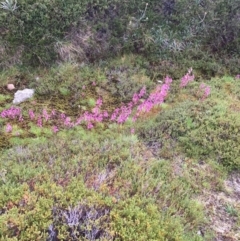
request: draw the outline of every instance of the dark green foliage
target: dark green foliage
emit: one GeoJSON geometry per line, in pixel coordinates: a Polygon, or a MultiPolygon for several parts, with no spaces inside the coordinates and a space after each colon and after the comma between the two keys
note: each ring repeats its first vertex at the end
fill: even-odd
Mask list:
{"type": "Polygon", "coordinates": [[[7,11],[1,14],[1,25],[4,30],[5,28],[5,34],[2,36],[4,40],[10,43],[12,47],[17,48],[20,46],[24,46],[24,60],[32,64],[42,63],[43,64],[50,63],[56,56],[53,45],[57,40],[63,37],[69,27],[75,25],[85,10],[88,1],[82,1],[80,2],[76,0],[64,1],[60,0],[50,1],[42,1],[22,0],[17,3],[18,8],[13,12],[7,11]]]}
{"type": "MultiPolygon", "coordinates": [[[[182,68],[182,59],[188,59],[187,66],[195,65],[201,72],[206,65],[209,69],[207,75],[222,74],[216,63],[220,63],[223,57],[235,63],[239,56],[239,37],[240,33],[239,6],[237,0],[225,1],[216,0],[192,1],[183,0],[179,1],[151,1],[148,5],[141,1],[133,1],[121,2],[117,0],[85,1],[70,0],[66,1],[61,0],[32,2],[31,0],[22,0],[17,3],[18,8],[14,11],[0,10],[0,24],[3,30],[1,34],[1,43],[5,45],[10,56],[18,52],[18,57],[23,53],[22,62],[33,64],[49,64],[57,60],[94,61],[124,52],[138,52],[150,60],[165,59],[179,63],[178,68],[182,68]],[[201,57],[203,51],[208,56],[208,60],[201,57]]],[[[238,70],[229,65],[231,71],[235,75],[238,70]]],[[[221,68],[226,65],[221,64],[221,68]]]]}
{"type": "Polygon", "coordinates": [[[107,81],[104,86],[104,88],[117,98],[120,101],[127,102],[131,101],[133,95],[139,91],[143,86],[147,86],[147,89],[153,88],[154,84],[145,74],[144,70],[138,66],[120,65],[121,66],[116,66],[106,71],[107,81]]]}

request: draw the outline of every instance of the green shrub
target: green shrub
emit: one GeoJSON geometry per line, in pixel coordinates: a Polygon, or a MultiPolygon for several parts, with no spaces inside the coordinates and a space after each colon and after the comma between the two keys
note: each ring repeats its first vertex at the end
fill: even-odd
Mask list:
{"type": "Polygon", "coordinates": [[[239,160],[240,151],[239,147],[240,139],[238,135],[238,130],[240,127],[240,120],[237,115],[227,111],[227,107],[222,106],[221,103],[215,103],[210,101],[198,102],[186,101],[179,104],[172,109],[160,113],[158,117],[147,125],[139,129],[140,135],[149,146],[155,143],[159,143],[160,146],[164,146],[159,150],[160,155],[168,145],[168,150],[171,154],[180,150],[171,150],[171,145],[179,144],[184,152],[189,156],[198,159],[207,158],[211,158],[222,164],[230,169],[240,169],[240,158],[239,160]]]}
{"type": "MultiPolygon", "coordinates": [[[[134,52],[140,53],[150,60],[165,59],[176,61],[180,64],[182,57],[193,59],[189,64],[194,63],[194,56],[199,56],[203,52],[211,54],[208,61],[214,65],[208,68],[217,74],[215,62],[222,62],[222,56],[235,63],[239,55],[239,9],[237,0],[225,1],[194,1],[190,3],[186,0],[176,1],[151,1],[148,5],[141,1],[120,2],[119,0],[82,1],[72,0],[65,1],[61,0],[50,1],[42,0],[36,3],[31,0],[22,0],[17,2],[17,7],[14,11],[0,10],[0,23],[3,29],[1,34],[2,46],[8,46],[3,48],[11,54],[19,52],[18,55],[23,55],[22,61],[29,64],[49,64],[59,59],[63,61],[94,61],[123,52],[134,52]],[[191,52],[195,52],[191,57],[191,52]]],[[[237,64],[233,66],[229,65],[235,74],[237,64]]]]}
{"type": "Polygon", "coordinates": [[[154,84],[146,74],[145,70],[140,68],[140,66],[134,66],[123,64],[122,65],[118,63],[118,67],[116,63],[115,67],[110,67],[106,72],[107,79],[108,81],[102,86],[109,92],[120,102],[126,102],[131,101],[132,97],[133,97],[134,93],[138,92],[143,86],[146,86],[147,90],[152,89],[154,85],[154,84]]]}
{"type": "Polygon", "coordinates": [[[172,169],[168,161],[159,160],[154,158],[148,159],[144,156],[146,151],[135,135],[126,135],[124,129],[116,126],[109,130],[102,130],[100,134],[92,131],[86,131],[80,127],[60,132],[56,135],[44,140],[37,140],[26,143],[17,143],[11,148],[2,153],[0,157],[1,168],[0,173],[4,178],[0,178],[0,226],[1,230],[0,238],[7,240],[15,239],[25,241],[31,240],[57,238],[61,240],[97,240],[98,236],[105,240],[180,240],[187,241],[191,235],[192,240],[203,240],[195,233],[199,226],[205,223],[202,207],[190,198],[193,192],[187,183],[180,177],[173,178],[172,169]]]}
{"type": "Polygon", "coordinates": [[[31,0],[23,0],[17,2],[17,9],[14,11],[7,11],[1,12],[0,19],[1,25],[6,31],[4,35],[4,39],[17,49],[18,47],[23,46],[24,48],[25,61],[31,62],[32,64],[43,63],[50,63],[55,56],[53,45],[59,38],[63,37],[66,30],[71,26],[75,25],[85,11],[88,1],[83,1],[80,3],[74,0],[66,1],[59,0],[53,1],[42,1],[34,2],[31,0]]]}

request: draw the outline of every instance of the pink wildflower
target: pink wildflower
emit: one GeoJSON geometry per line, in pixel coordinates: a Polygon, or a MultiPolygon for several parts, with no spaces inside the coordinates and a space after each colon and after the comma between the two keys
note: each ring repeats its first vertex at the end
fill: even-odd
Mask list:
{"type": "Polygon", "coordinates": [[[34,120],[35,116],[34,112],[32,112],[34,111],[30,109],[28,112],[29,114],[30,119],[33,120],[34,120]]]}
{"type": "Polygon", "coordinates": [[[207,98],[210,94],[211,90],[210,86],[207,85],[203,83],[202,82],[199,88],[201,88],[199,89],[203,91],[203,95],[201,100],[203,100],[207,98]]]}
{"type": "Polygon", "coordinates": [[[172,78],[171,78],[168,76],[166,76],[165,80],[165,84],[166,84],[170,85],[172,82],[172,78]]]}
{"type": "Polygon", "coordinates": [[[95,107],[92,109],[92,113],[96,115],[100,113],[100,109],[97,107],[99,106],[95,107]]]}
{"type": "Polygon", "coordinates": [[[105,110],[103,113],[103,117],[107,118],[109,115],[107,111],[105,110]]]}
{"type": "Polygon", "coordinates": [[[58,127],[57,126],[53,126],[52,129],[53,132],[56,133],[59,131],[58,127]]]}
{"type": "Polygon", "coordinates": [[[21,109],[17,107],[12,107],[8,109],[2,111],[0,115],[2,118],[7,118],[14,119],[20,116],[21,114],[21,109]]]}
{"type": "Polygon", "coordinates": [[[75,125],[80,125],[83,120],[83,117],[79,117],[76,121],[75,125]]]}
{"type": "Polygon", "coordinates": [[[66,119],[64,121],[64,125],[67,127],[72,127],[71,118],[70,117],[66,117],[66,119]]]}
{"type": "Polygon", "coordinates": [[[65,120],[66,116],[63,112],[62,114],[61,112],[60,117],[62,120],[65,120]]]}
{"type": "Polygon", "coordinates": [[[8,123],[6,126],[6,131],[7,133],[12,132],[12,128],[11,124],[8,123]]]}
{"type": "Polygon", "coordinates": [[[100,98],[98,98],[96,102],[96,106],[101,107],[102,103],[102,99],[100,98]]]}
{"type": "Polygon", "coordinates": [[[115,120],[117,116],[116,113],[113,112],[111,116],[110,120],[113,121],[115,120]]]}
{"type": "Polygon", "coordinates": [[[211,91],[210,86],[207,86],[205,89],[205,95],[206,97],[209,96],[211,91]]]}
{"type": "Polygon", "coordinates": [[[194,75],[190,75],[188,72],[186,75],[182,77],[180,85],[181,88],[187,86],[188,83],[194,80],[195,76],[194,75]]]}
{"type": "Polygon", "coordinates": [[[206,85],[207,84],[201,83],[199,87],[201,89],[205,89],[206,85]]]}
{"type": "Polygon", "coordinates": [[[143,103],[139,105],[137,109],[138,113],[143,112],[148,112],[153,108],[153,104],[154,102],[149,99],[147,99],[147,100],[143,102],[143,103]]]}
{"type": "Polygon", "coordinates": [[[137,107],[137,114],[134,120],[134,122],[141,112],[148,112],[156,105],[162,104],[167,95],[170,88],[170,84],[171,84],[172,80],[171,78],[167,76],[165,79],[165,82],[162,86],[158,85],[155,90],[155,91],[151,93],[149,97],[142,103],[137,107]]]}
{"type": "Polygon", "coordinates": [[[139,100],[139,95],[136,93],[134,93],[132,100],[132,101],[135,105],[139,100]]]}
{"type": "Polygon", "coordinates": [[[92,121],[93,117],[92,117],[91,113],[90,113],[87,111],[86,111],[83,116],[85,121],[88,121],[86,122],[91,121],[92,121]]]}
{"type": "Polygon", "coordinates": [[[23,121],[23,117],[22,114],[20,114],[19,119],[19,121],[23,121]]]}
{"type": "Polygon", "coordinates": [[[136,122],[138,116],[136,114],[132,119],[133,122],[136,122]]]}
{"type": "Polygon", "coordinates": [[[48,114],[46,109],[43,109],[42,114],[46,121],[48,121],[50,119],[50,115],[48,114]]]}
{"type": "Polygon", "coordinates": [[[90,122],[88,122],[87,127],[87,129],[92,129],[94,127],[92,123],[90,122]]]}
{"type": "Polygon", "coordinates": [[[119,115],[120,109],[121,108],[116,108],[113,112],[110,119],[112,121],[116,120],[118,113],[119,115]]]}
{"type": "Polygon", "coordinates": [[[120,113],[117,119],[117,122],[120,124],[126,122],[126,121],[130,115],[132,111],[132,109],[126,106],[122,106],[120,110],[120,113]]]}
{"type": "Polygon", "coordinates": [[[128,109],[132,109],[133,107],[133,102],[129,102],[127,105],[127,107],[128,109]]]}
{"type": "Polygon", "coordinates": [[[140,91],[138,95],[139,98],[142,98],[146,93],[146,87],[144,86],[140,91]]]}
{"type": "Polygon", "coordinates": [[[42,120],[41,116],[39,116],[37,122],[37,126],[42,127],[42,120]]]}

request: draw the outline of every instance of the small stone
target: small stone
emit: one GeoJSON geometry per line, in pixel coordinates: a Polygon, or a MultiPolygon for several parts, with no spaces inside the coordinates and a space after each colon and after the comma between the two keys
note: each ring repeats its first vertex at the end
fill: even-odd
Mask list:
{"type": "Polygon", "coordinates": [[[14,104],[18,104],[25,101],[26,100],[32,97],[34,93],[34,89],[25,89],[23,90],[18,90],[14,95],[13,105],[14,104]]]}
{"type": "Polygon", "coordinates": [[[8,90],[12,90],[16,88],[15,87],[13,84],[7,84],[7,88],[8,90]]]}

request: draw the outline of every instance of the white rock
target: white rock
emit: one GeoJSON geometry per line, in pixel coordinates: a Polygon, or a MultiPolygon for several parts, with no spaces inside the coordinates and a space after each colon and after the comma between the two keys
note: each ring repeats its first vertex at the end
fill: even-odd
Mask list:
{"type": "Polygon", "coordinates": [[[16,88],[15,87],[13,84],[7,84],[7,88],[8,90],[12,90],[16,88]]]}
{"type": "Polygon", "coordinates": [[[14,104],[18,104],[25,101],[26,100],[32,97],[34,93],[34,89],[25,89],[23,90],[18,90],[14,95],[13,105],[14,104]]]}

